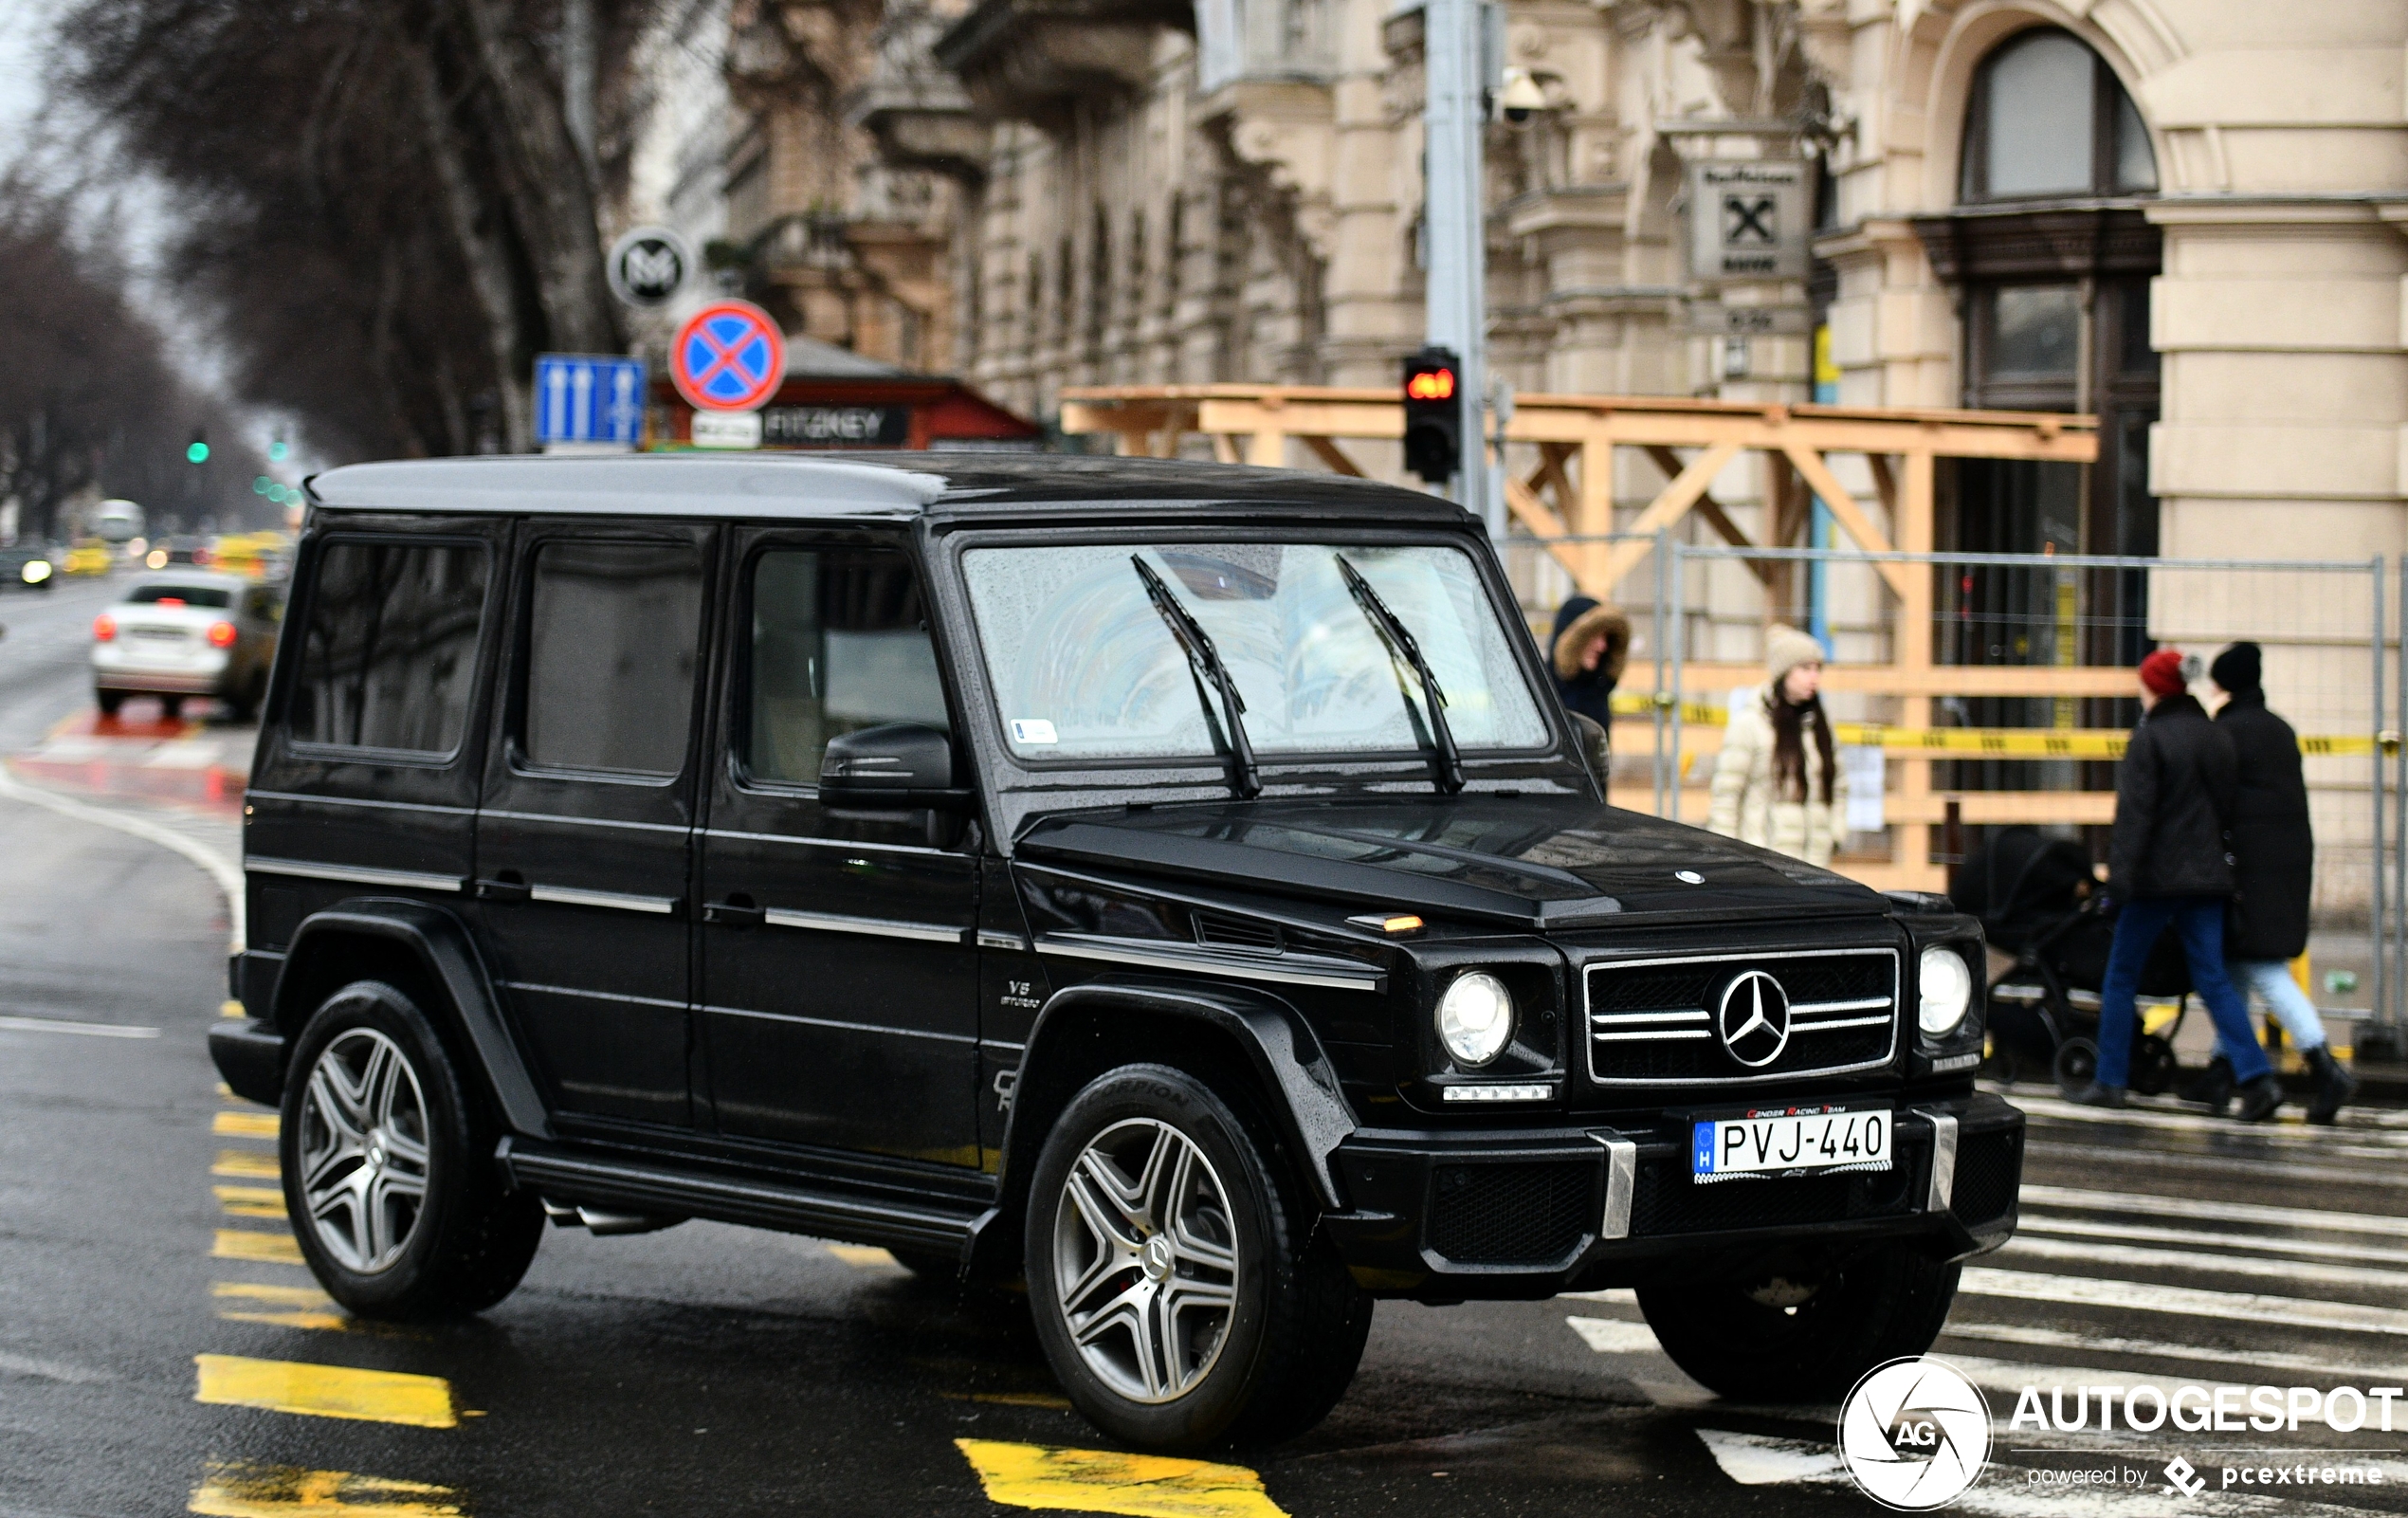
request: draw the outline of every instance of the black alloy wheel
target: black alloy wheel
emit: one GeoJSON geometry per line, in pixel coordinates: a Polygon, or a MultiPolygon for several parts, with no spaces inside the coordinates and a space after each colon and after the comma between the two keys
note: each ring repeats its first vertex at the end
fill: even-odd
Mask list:
{"type": "Polygon", "coordinates": [[[497,1135],[431,1023],[407,995],[392,985],[362,979],[337,990],[309,1019],[293,1054],[282,1103],[279,1151],[288,1215],[305,1259],[329,1296],[360,1316],[407,1321],[462,1316],[483,1310],[506,1297],[524,1274],[540,1240],[545,1215],[533,1193],[506,1191],[492,1161],[497,1135]]]}
{"type": "Polygon", "coordinates": [[[1029,1298],[1046,1357],[1075,1407],[1104,1432],[1135,1447],[1170,1454],[1278,1441],[1306,1431],[1324,1417],[1350,1382],[1368,1333],[1372,1306],[1317,1227],[1318,1206],[1306,1183],[1287,1167],[1266,1123],[1187,1072],[1161,1065],[1129,1065],[1098,1077],[1070,1103],[1049,1136],[1034,1173],[1024,1238],[1029,1298]]]}
{"type": "Polygon", "coordinates": [[[1925,1352],[1939,1336],[1957,1289],[1961,1267],[1937,1261],[1911,1243],[1888,1244],[1814,1272],[1661,1283],[1637,1289],[1638,1305],[1666,1353],[1685,1373],[1725,1399],[1757,1403],[1836,1402],[1870,1369],[1889,1360],[1925,1352]]]}

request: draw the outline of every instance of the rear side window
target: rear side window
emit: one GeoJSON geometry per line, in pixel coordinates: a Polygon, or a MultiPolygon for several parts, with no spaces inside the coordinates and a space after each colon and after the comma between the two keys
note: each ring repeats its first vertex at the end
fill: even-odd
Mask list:
{"type": "Polygon", "coordinates": [[[185,586],[167,584],[151,584],[135,587],[125,597],[125,604],[155,604],[201,609],[227,609],[232,605],[232,593],[225,587],[185,586]]]}
{"type": "Polygon", "coordinates": [[[671,776],[680,772],[686,753],[694,695],[703,569],[701,549],[689,543],[556,541],[543,545],[537,554],[530,615],[524,752],[538,767],[671,776]]]}
{"type": "Polygon", "coordinates": [[[448,755],[459,747],[465,727],[487,577],[486,554],[480,545],[337,541],[323,549],[309,591],[301,658],[287,718],[290,736],[299,742],[448,755]]]}
{"type": "Polygon", "coordinates": [[[826,744],[833,737],[881,723],[911,721],[949,731],[945,700],[916,576],[906,556],[890,549],[772,550],[756,560],[753,582],[747,765],[756,779],[810,785],[816,782],[826,744]]]}

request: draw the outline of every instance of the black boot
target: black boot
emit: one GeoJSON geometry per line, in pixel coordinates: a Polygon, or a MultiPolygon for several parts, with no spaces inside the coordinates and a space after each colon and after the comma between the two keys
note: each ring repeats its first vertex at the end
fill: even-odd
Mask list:
{"type": "Polygon", "coordinates": [[[2083,1087],[2065,1092],[2065,1099],[2079,1105],[2103,1107],[2121,1108],[2126,1105],[2126,1091],[2125,1088],[2103,1086],[2093,1081],[2083,1087]]]}
{"type": "Polygon", "coordinates": [[[2179,1099],[2207,1106],[2211,1112],[2221,1113],[2230,1101],[2235,1086],[2232,1063],[2227,1056],[2217,1052],[2204,1069],[2185,1082],[2178,1090],[2179,1099]]]}
{"type": "Polygon", "coordinates": [[[2270,1071],[2241,1085],[2238,1088],[2239,1104],[2233,1115],[2237,1122],[2251,1124],[2261,1122],[2271,1116],[2282,1104],[2284,1094],[2278,1077],[2270,1071]]]}
{"type": "Polygon", "coordinates": [[[2359,1085],[2355,1076],[2335,1058],[2327,1045],[2303,1052],[2314,1083],[2314,1096],[2306,1115],[2310,1124],[2332,1125],[2339,1109],[2352,1098],[2359,1085]]]}

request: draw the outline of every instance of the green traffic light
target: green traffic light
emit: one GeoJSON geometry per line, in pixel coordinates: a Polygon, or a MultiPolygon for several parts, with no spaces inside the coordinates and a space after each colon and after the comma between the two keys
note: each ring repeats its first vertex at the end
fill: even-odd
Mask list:
{"type": "Polygon", "coordinates": [[[269,459],[274,462],[282,462],[288,456],[289,450],[288,444],[280,438],[271,443],[268,452],[269,459]]]}
{"type": "Polygon", "coordinates": [[[274,487],[274,483],[267,477],[263,475],[255,478],[252,487],[255,494],[269,495],[274,487]]]}
{"type": "Polygon", "coordinates": [[[210,455],[210,447],[205,441],[195,440],[187,448],[186,456],[190,463],[196,465],[205,463],[210,455]]]}

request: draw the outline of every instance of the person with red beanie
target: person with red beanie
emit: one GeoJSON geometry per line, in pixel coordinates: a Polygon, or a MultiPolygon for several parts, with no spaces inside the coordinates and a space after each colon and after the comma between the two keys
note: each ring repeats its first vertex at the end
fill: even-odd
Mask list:
{"type": "Polygon", "coordinates": [[[2281,1088],[2248,1020],[2246,1003],[2224,965],[2223,934],[2227,906],[2236,884],[2228,833],[2238,796],[2237,759],[2230,738],[2189,692],[2180,650],[2162,647],[2144,658],[2138,671],[2143,713],[2121,764],[2107,892],[2118,910],[2102,992],[2096,1072],[2093,1082],[2070,1095],[2078,1104],[2123,1106],[2137,1024],[2136,993],[2140,973],[2155,942],[2169,925],[2179,931],[2193,982],[2231,1056],[2241,1100],[2235,1115],[2243,1122],[2262,1121],[2281,1104],[2281,1088]]]}

